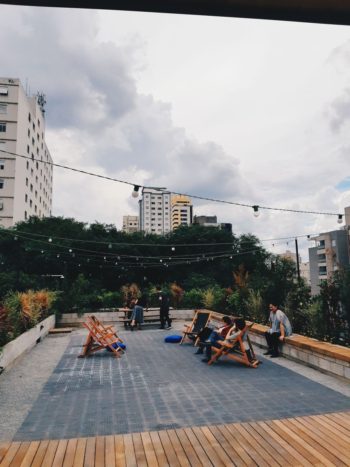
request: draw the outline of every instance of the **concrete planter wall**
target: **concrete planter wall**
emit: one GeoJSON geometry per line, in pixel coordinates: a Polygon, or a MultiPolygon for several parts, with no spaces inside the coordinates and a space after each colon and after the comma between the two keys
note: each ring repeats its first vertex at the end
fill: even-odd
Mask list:
{"type": "MultiPolygon", "coordinates": [[[[76,313],[66,313],[62,314],[58,322],[59,326],[64,327],[81,326],[86,320],[86,315],[92,314],[98,318],[101,321],[105,323],[115,323],[120,322],[124,316],[124,312],[118,311],[99,311],[97,312],[93,311],[90,313],[86,313],[80,316],[76,313]]],[[[172,319],[185,320],[191,320],[193,317],[193,310],[178,310],[173,309],[169,311],[172,319]]],[[[149,311],[153,310],[151,307],[149,311]]]]}
{"type": "Polygon", "coordinates": [[[0,366],[4,368],[8,368],[17,358],[35,346],[39,339],[45,337],[48,333],[50,329],[55,327],[55,315],[52,315],[47,318],[39,323],[34,327],[19,336],[12,341],[8,343],[4,346],[0,355],[0,366]]]}

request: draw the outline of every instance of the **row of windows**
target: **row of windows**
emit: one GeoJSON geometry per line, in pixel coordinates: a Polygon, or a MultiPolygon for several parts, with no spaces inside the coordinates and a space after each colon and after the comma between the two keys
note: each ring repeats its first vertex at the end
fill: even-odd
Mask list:
{"type": "MultiPolygon", "coordinates": [[[[29,111],[28,116],[28,121],[31,122],[31,114],[29,111]]],[[[40,121],[38,118],[37,122],[39,129],[40,127],[40,121]]],[[[35,124],[33,120],[33,130],[35,130],[35,124]]]]}

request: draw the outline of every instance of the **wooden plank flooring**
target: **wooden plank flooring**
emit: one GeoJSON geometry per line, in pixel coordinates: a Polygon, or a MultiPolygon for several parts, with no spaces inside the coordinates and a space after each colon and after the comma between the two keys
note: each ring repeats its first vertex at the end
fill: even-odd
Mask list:
{"type": "Polygon", "coordinates": [[[0,442],[0,467],[153,467],[260,466],[350,466],[350,411],[313,416],[309,416],[279,420],[239,423],[148,432],[64,440],[12,442],[0,442]]]}

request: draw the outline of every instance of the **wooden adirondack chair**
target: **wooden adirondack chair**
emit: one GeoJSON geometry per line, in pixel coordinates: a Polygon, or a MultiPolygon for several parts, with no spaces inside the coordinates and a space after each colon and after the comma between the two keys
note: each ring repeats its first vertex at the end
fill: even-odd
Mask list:
{"type": "Polygon", "coordinates": [[[245,326],[240,332],[240,333],[234,341],[219,348],[212,346],[213,355],[211,359],[209,360],[208,365],[211,365],[218,360],[221,356],[226,356],[230,359],[236,361],[245,365],[249,367],[256,368],[262,362],[257,359],[248,334],[254,323],[245,326]],[[247,343],[250,351],[250,359],[248,356],[244,342],[245,341],[247,343]]]}
{"type": "Polygon", "coordinates": [[[185,326],[185,328],[183,332],[183,336],[180,342],[180,346],[186,338],[193,341],[196,346],[199,332],[205,327],[207,326],[211,318],[211,312],[203,310],[197,310],[195,315],[191,324],[185,326]]]}
{"type": "Polygon", "coordinates": [[[116,332],[112,326],[104,326],[97,318],[93,316],[89,316],[86,322],[82,324],[87,328],[89,332],[84,345],[82,353],[78,357],[82,358],[90,355],[97,351],[104,349],[108,349],[113,353],[115,357],[119,358],[124,351],[117,344],[123,341],[118,337],[116,332]]]}

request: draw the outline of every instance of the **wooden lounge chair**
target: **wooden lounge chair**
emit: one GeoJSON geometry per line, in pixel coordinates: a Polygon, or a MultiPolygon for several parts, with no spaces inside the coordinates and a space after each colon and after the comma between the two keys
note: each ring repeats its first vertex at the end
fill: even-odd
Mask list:
{"type": "Polygon", "coordinates": [[[204,310],[197,310],[195,315],[191,324],[185,326],[185,328],[183,332],[183,336],[180,342],[180,346],[186,338],[190,340],[194,341],[194,345],[196,345],[198,340],[198,335],[200,331],[207,326],[211,318],[211,312],[204,310]]]}
{"type": "Polygon", "coordinates": [[[115,357],[119,358],[124,351],[124,350],[116,344],[123,342],[118,336],[116,332],[112,326],[104,326],[97,318],[93,316],[89,316],[86,322],[82,324],[87,328],[89,332],[84,345],[82,353],[78,357],[82,358],[90,355],[97,351],[104,349],[108,349],[113,353],[115,357]]]}
{"type": "Polygon", "coordinates": [[[248,334],[254,323],[251,323],[243,328],[240,333],[234,341],[219,348],[212,346],[213,355],[211,359],[209,360],[208,365],[211,365],[223,356],[227,356],[230,359],[236,361],[245,365],[249,367],[256,368],[262,362],[257,359],[248,334]],[[250,352],[251,359],[250,360],[247,354],[244,340],[248,345],[250,352]]]}

